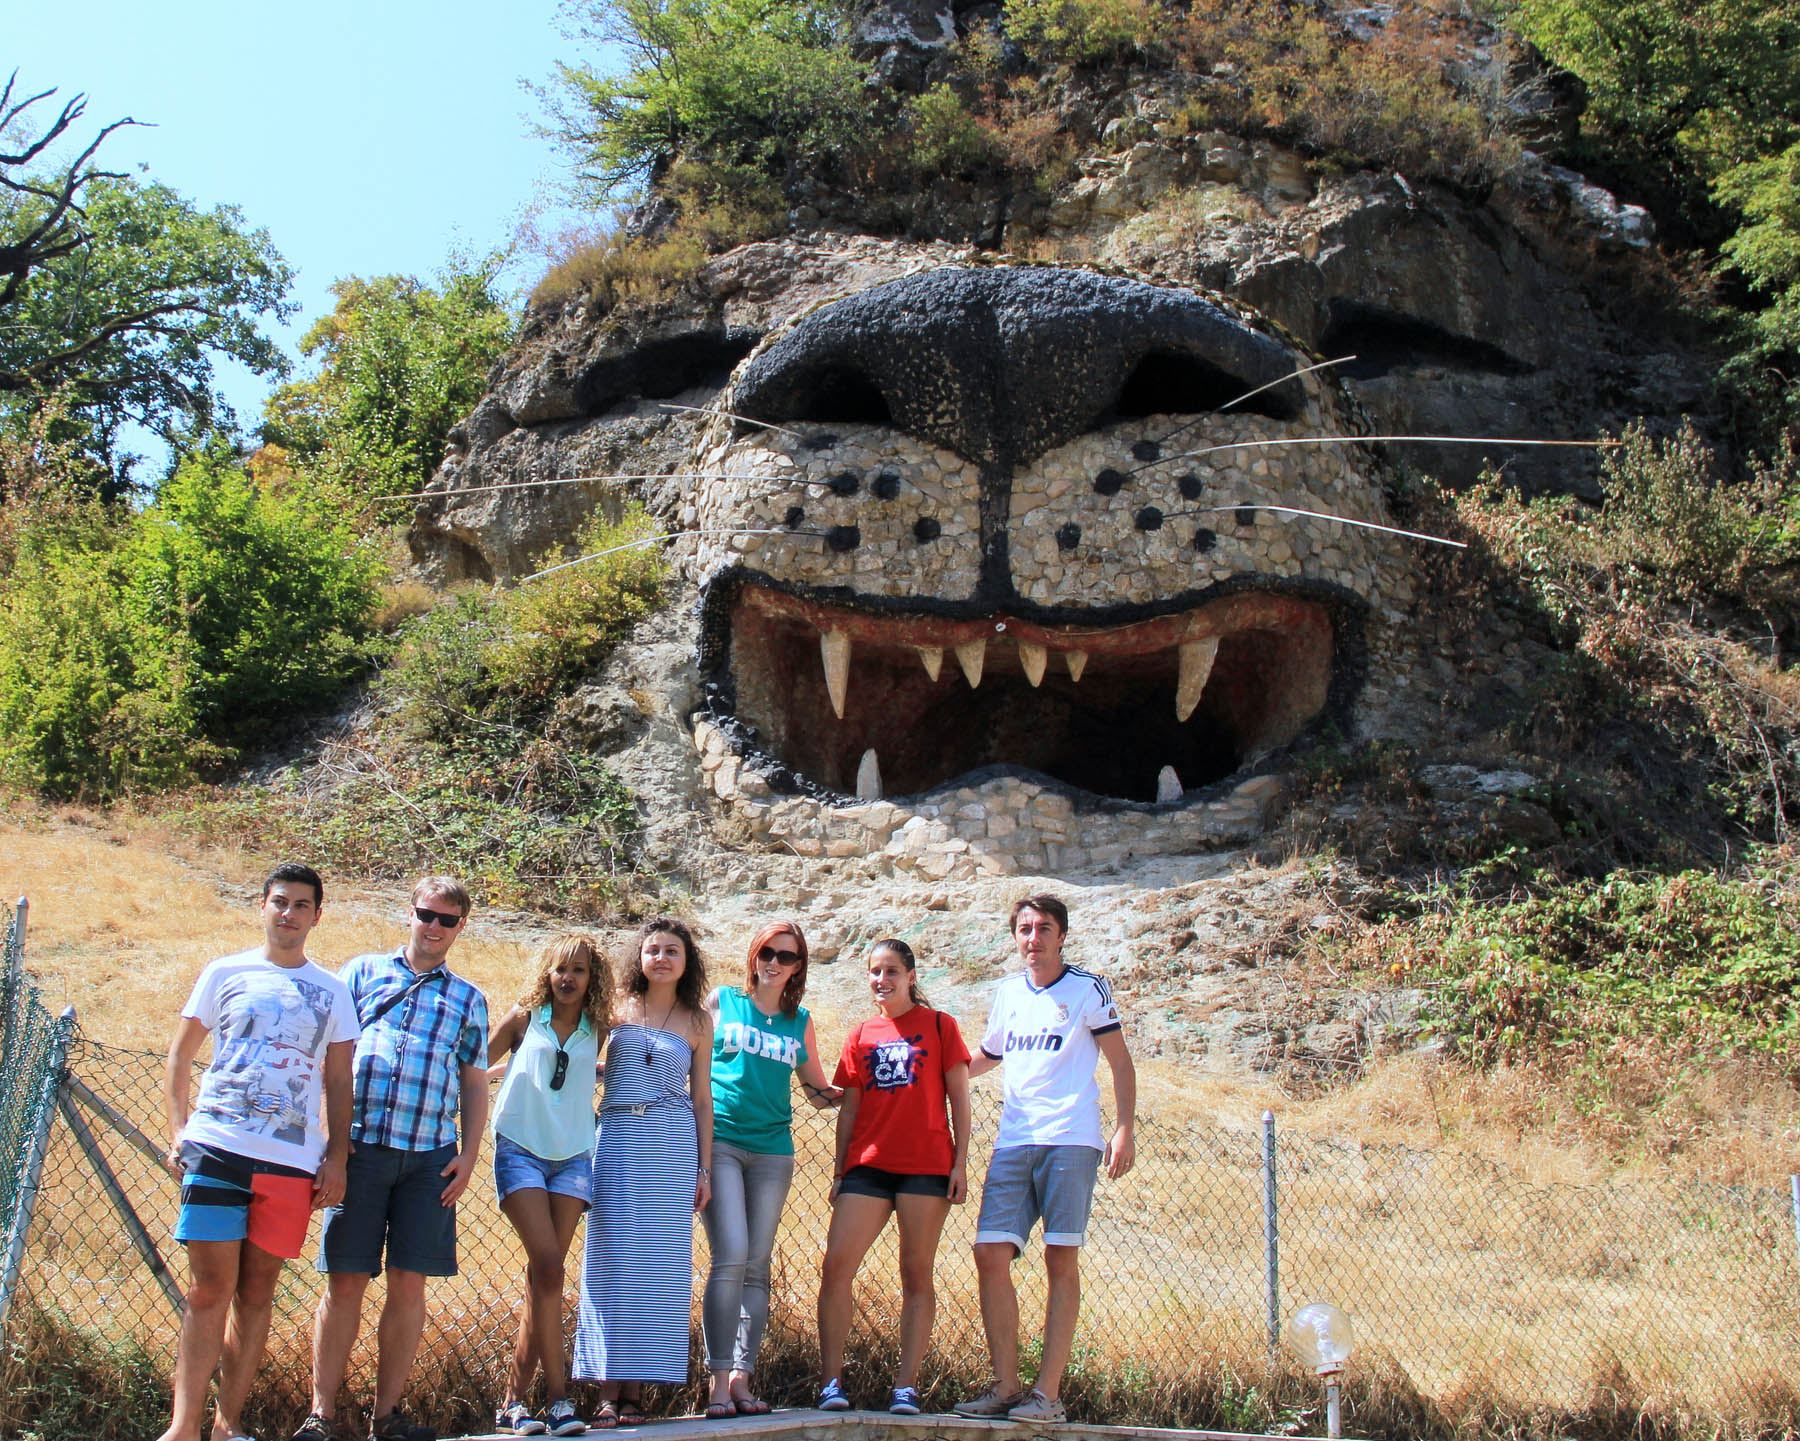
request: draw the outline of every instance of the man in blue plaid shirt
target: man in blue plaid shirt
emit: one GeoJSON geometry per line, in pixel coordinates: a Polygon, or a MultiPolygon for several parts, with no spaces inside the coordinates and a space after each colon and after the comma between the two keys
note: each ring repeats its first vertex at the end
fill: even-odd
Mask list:
{"type": "Polygon", "coordinates": [[[488,1106],[486,1063],[487,1010],[481,991],[446,967],[447,955],[467,920],[471,900],[462,884],[444,875],[420,879],[411,896],[408,943],[395,952],[358,955],[341,972],[364,1028],[355,1052],[352,1142],[343,1203],[326,1211],[318,1267],[329,1279],[315,1318],[312,1412],[294,1434],[294,1441],[332,1441],[331,1418],[358,1330],[367,1282],[381,1270],[384,1248],[388,1267],[387,1293],[378,1328],[378,1366],[370,1435],[373,1441],[434,1441],[435,1432],[411,1422],[398,1407],[423,1333],[426,1277],[456,1274],[455,1203],[469,1182],[482,1141],[488,1106]]]}

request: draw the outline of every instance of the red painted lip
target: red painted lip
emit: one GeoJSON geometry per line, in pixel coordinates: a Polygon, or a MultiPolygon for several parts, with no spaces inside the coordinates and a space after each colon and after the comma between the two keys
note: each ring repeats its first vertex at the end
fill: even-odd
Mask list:
{"type": "Polygon", "coordinates": [[[854,795],[869,752],[875,752],[883,795],[931,792],[970,772],[994,765],[1030,770],[1106,799],[1154,803],[1165,767],[1174,771],[1183,792],[1218,782],[1259,756],[1292,740],[1326,707],[1337,641],[1331,614],[1320,600],[1281,592],[1243,589],[1164,616],[1113,624],[1030,621],[1004,611],[964,618],[877,612],[744,583],[731,602],[729,668],[736,717],[756,732],[755,750],[825,790],[854,795]],[[1203,671],[1197,690],[1190,671],[1203,671]]]}

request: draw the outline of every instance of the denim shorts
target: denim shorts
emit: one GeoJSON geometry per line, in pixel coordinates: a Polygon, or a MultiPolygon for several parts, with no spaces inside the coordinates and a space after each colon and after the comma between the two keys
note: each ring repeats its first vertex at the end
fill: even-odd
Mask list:
{"type": "Polygon", "coordinates": [[[409,1151],[366,1143],[354,1143],[349,1157],[344,1202],[325,1211],[317,1269],[326,1273],[380,1274],[385,1246],[388,1266],[429,1276],[449,1276],[457,1273],[455,1207],[442,1205],[441,1195],[448,1181],[441,1173],[458,1154],[454,1143],[428,1151],[409,1151]]]}
{"type": "Polygon", "coordinates": [[[553,1194],[573,1196],[587,1201],[591,1195],[592,1177],[592,1157],[585,1151],[564,1160],[547,1160],[504,1136],[495,1135],[493,1163],[497,1199],[502,1201],[513,1192],[523,1189],[541,1189],[553,1194]]]}
{"type": "Polygon", "coordinates": [[[1043,1240],[1046,1245],[1079,1246],[1083,1244],[1102,1152],[1085,1145],[1026,1145],[1001,1148],[992,1154],[983,1189],[975,1243],[1008,1242],[1021,1254],[1036,1222],[1041,1218],[1044,1224],[1043,1240]]]}

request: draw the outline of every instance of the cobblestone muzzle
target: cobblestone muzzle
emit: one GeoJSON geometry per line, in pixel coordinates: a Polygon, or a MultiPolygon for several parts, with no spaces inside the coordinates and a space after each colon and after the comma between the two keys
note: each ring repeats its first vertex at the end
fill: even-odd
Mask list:
{"type": "Polygon", "coordinates": [[[933,270],[818,308],[769,340],[741,366],[704,441],[687,497],[685,563],[702,588],[709,722],[695,734],[713,791],[757,835],[808,854],[882,855],[929,876],[1072,864],[1117,852],[1168,853],[1241,838],[1261,825],[1278,785],[1243,786],[1257,762],[1327,718],[1348,724],[1368,660],[1365,618],[1405,581],[1405,556],[1377,529],[1388,517],[1370,457],[1354,444],[1337,394],[1299,354],[1199,296],[1116,277],[1021,267],[933,270]]]}

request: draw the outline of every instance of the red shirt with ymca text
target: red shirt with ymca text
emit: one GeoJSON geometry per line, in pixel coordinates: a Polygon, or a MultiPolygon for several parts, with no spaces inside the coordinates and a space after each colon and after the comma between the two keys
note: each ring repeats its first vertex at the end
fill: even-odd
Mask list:
{"type": "Polygon", "coordinates": [[[971,1060],[955,1018],[931,1008],[915,1005],[895,1021],[881,1015],[860,1024],[846,1040],[834,1079],[836,1086],[857,1087],[861,1093],[845,1167],[864,1165],[899,1174],[948,1175],[954,1159],[944,1076],[947,1069],[971,1060]]]}

